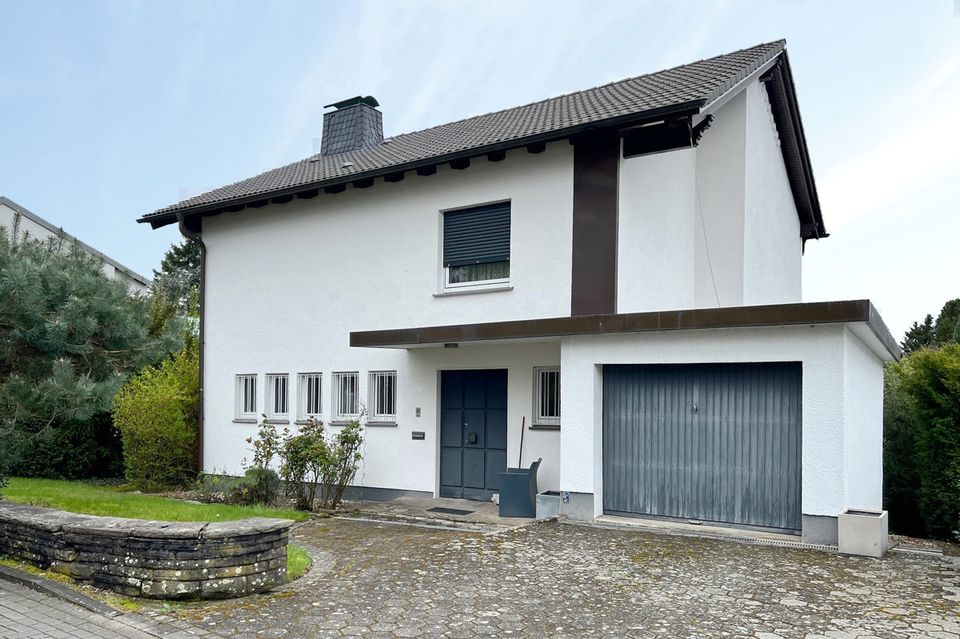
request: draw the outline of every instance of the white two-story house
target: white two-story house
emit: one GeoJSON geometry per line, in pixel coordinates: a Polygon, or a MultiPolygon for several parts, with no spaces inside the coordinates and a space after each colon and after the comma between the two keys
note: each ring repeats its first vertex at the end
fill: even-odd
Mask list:
{"type": "Polygon", "coordinates": [[[364,465],[357,479],[368,497],[410,494],[488,499],[498,490],[499,472],[543,458],[538,485],[563,493],[562,514],[589,520],[605,513],[695,520],[793,532],[812,542],[836,543],[838,514],[848,508],[881,508],[882,364],[900,352],[869,301],[801,303],[801,268],[804,242],[826,237],[785,47],[781,41],[547,100],[386,139],[376,99],[360,97],[333,104],[324,117],[321,153],[141,217],[155,227],[174,224],[203,247],[203,464],[205,471],[239,474],[260,414],[291,427],[314,415],[332,427],[365,413],[364,465]]]}

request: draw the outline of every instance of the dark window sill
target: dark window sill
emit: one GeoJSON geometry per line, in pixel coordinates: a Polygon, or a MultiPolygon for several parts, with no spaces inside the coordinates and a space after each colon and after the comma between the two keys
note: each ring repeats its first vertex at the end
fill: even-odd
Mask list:
{"type": "MultiPolygon", "coordinates": [[[[294,422],[295,425],[308,425],[310,422],[310,420],[304,419],[299,419],[294,422]]],[[[322,418],[318,417],[316,418],[318,422],[322,422],[322,418]]]]}
{"type": "Polygon", "coordinates": [[[372,427],[398,427],[398,424],[395,422],[371,421],[369,421],[364,425],[372,427]]]}
{"type": "Polygon", "coordinates": [[[349,424],[355,420],[334,420],[327,423],[330,426],[335,426],[340,427],[345,426],[349,424]]]}
{"type": "Polygon", "coordinates": [[[255,418],[236,418],[232,420],[233,423],[248,424],[255,424],[259,421],[255,418]]]}
{"type": "Polygon", "coordinates": [[[533,424],[528,428],[531,430],[557,431],[561,430],[561,426],[558,424],[553,424],[549,425],[545,424],[533,424]]]}
{"type": "Polygon", "coordinates": [[[264,420],[265,423],[275,425],[285,425],[290,423],[290,419],[273,418],[264,420]]]}

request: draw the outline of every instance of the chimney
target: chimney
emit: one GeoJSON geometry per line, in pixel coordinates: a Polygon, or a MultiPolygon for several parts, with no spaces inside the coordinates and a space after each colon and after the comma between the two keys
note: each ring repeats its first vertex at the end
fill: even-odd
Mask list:
{"type": "Polygon", "coordinates": [[[320,151],[321,155],[330,155],[378,145],[383,141],[382,114],[376,107],[380,106],[373,96],[355,97],[327,105],[323,108],[332,107],[336,110],[325,113],[320,151]]]}

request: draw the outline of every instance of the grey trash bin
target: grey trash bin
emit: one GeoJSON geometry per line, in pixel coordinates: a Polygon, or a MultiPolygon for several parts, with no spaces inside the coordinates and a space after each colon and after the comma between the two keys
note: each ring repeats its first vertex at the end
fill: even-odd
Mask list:
{"type": "Polygon", "coordinates": [[[542,461],[541,457],[527,469],[519,468],[508,468],[506,472],[500,473],[499,513],[500,517],[521,517],[534,518],[536,514],[537,476],[539,466],[542,461]]]}

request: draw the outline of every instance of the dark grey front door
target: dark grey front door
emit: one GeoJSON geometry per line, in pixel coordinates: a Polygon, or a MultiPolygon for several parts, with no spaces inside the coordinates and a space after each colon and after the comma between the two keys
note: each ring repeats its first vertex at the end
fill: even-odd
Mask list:
{"type": "Polygon", "coordinates": [[[603,372],[603,505],[606,512],[673,517],[797,531],[801,524],[801,363],[794,362],[776,363],[605,366],[603,372]]]}
{"type": "Polygon", "coordinates": [[[475,371],[441,371],[441,435],[440,496],[483,500],[489,500],[499,489],[499,474],[506,469],[507,427],[507,370],[479,370],[475,371]]]}

